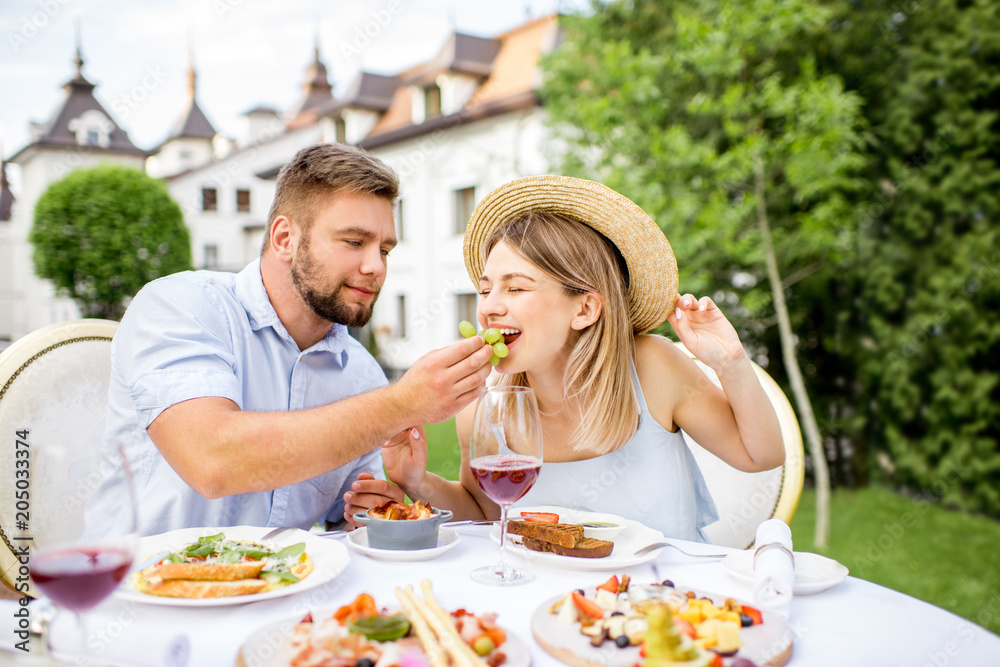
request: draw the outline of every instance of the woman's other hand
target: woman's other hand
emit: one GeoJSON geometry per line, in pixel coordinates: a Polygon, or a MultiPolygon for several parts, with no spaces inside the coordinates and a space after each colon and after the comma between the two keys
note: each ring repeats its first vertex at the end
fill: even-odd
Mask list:
{"type": "Polygon", "coordinates": [[[668,320],[682,343],[696,358],[714,369],[730,364],[742,358],[744,350],[735,329],[709,296],[705,296],[698,300],[691,294],[685,294],[678,298],[674,312],[668,316],[668,320]]]}
{"type": "Polygon", "coordinates": [[[382,445],[381,450],[383,462],[388,478],[406,490],[414,490],[423,479],[426,472],[428,453],[426,437],[426,433],[422,425],[402,431],[382,445]]]}
{"type": "Polygon", "coordinates": [[[359,473],[357,480],[352,483],[351,490],[344,493],[345,509],[344,516],[346,520],[356,527],[361,527],[359,523],[355,522],[353,518],[354,513],[364,511],[389,501],[404,502],[404,493],[400,488],[388,481],[377,479],[370,472],[359,473]]]}

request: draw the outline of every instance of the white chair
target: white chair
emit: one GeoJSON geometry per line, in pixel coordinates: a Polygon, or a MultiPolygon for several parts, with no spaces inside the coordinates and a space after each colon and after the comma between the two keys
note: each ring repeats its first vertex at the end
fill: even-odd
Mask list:
{"type": "Polygon", "coordinates": [[[45,471],[30,465],[26,483],[19,451],[33,452],[28,462],[34,462],[34,453],[47,442],[99,436],[104,424],[111,370],[111,342],[118,325],[116,321],[85,319],[46,326],[19,339],[0,354],[0,433],[6,455],[0,457],[0,580],[7,588],[15,589],[21,565],[13,553],[17,546],[32,543],[16,539],[30,537],[33,529],[41,529],[31,515],[31,507],[44,502],[58,502],[65,508],[61,526],[82,530],[85,499],[75,498],[66,489],[54,489],[44,484],[45,471]],[[18,432],[26,435],[27,449],[16,442],[18,432]],[[18,528],[22,520],[29,529],[18,528]]]}
{"type": "MultiPolygon", "coordinates": [[[[795,513],[804,483],[804,454],[802,437],[794,411],[781,389],[765,370],[754,363],[755,371],[777,414],[785,453],[785,463],[777,469],[758,473],[745,473],[733,468],[700,446],[685,433],[684,436],[705,478],[718,510],[720,519],[704,529],[712,543],[732,547],[747,548],[754,542],[756,529],[762,521],[774,517],[790,523],[795,513]]],[[[714,371],[699,361],[680,343],[676,343],[701,369],[717,387],[720,383],[714,371]]]]}

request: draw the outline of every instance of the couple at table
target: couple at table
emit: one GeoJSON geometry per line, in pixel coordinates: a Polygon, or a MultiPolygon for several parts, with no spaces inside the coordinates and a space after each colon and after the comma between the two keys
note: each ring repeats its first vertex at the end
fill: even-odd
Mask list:
{"type": "MultiPolygon", "coordinates": [[[[391,385],[375,360],[347,331],[368,322],[388,269],[388,255],[397,242],[392,207],[399,193],[397,176],[377,158],[349,146],[322,144],[301,150],[280,172],[260,257],[237,274],[200,271],[179,273],[148,284],[133,299],[114,339],[106,442],[123,444],[134,469],[143,535],[192,526],[299,526],[347,521],[352,513],[407,494],[454,510],[457,517],[495,518],[500,512],[480,491],[465,468],[475,399],[487,383],[531,385],[535,391],[543,421],[546,471],[522,502],[584,507],[637,519],[677,538],[698,539],[716,516],[714,505],[680,428],[732,466],[749,472],[780,466],[784,457],[777,419],[734,330],[710,298],[677,294],[676,263],[663,231],[631,201],[595,182],[551,176],[523,179],[500,187],[479,204],[466,231],[466,263],[479,295],[478,324],[509,330],[510,351],[491,374],[492,348],[478,335],[428,353],[391,385]],[[456,417],[463,457],[462,480],[450,482],[426,471],[427,443],[422,425],[456,417]],[[723,389],[707,383],[694,363],[666,339],[645,334],[666,319],[690,352],[717,372],[723,389]],[[616,472],[613,486],[595,494],[592,482],[608,470],[616,472]]],[[[112,529],[120,521],[118,493],[125,481],[117,473],[105,479],[88,505],[88,515],[112,529]]]]}

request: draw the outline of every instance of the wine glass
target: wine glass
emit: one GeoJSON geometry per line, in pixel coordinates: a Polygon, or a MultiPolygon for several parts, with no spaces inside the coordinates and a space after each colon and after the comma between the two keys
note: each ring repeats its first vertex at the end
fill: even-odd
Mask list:
{"type": "Polygon", "coordinates": [[[478,568],[471,573],[473,580],[481,583],[504,586],[525,583],[535,578],[532,573],[514,569],[506,561],[507,512],[510,505],[525,495],[535,482],[542,464],[543,446],[542,429],[535,394],[529,386],[488,387],[480,397],[474,416],[469,455],[473,477],[486,495],[501,507],[500,541],[500,556],[497,565],[478,568]]]}
{"type": "Polygon", "coordinates": [[[39,591],[56,607],[72,611],[82,640],[76,653],[87,656],[89,645],[84,614],[104,600],[122,583],[132,566],[138,538],[135,489],[130,466],[124,448],[116,444],[103,445],[100,433],[92,436],[37,443],[31,450],[31,502],[30,521],[22,532],[32,545],[29,569],[34,595],[39,591]],[[98,488],[107,489],[104,501],[95,505],[93,495],[98,488]]]}

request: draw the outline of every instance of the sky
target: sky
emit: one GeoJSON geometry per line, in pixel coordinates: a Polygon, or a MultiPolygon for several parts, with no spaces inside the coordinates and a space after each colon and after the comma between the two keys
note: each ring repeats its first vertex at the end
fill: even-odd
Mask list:
{"type": "MultiPolygon", "coordinates": [[[[392,75],[433,57],[453,30],[489,37],[514,27],[529,18],[586,7],[586,0],[304,0],[1,0],[0,5],[0,156],[7,158],[29,142],[29,121],[46,122],[65,98],[62,85],[73,76],[77,25],[79,29],[86,78],[97,86],[95,95],[137,146],[148,150],[163,141],[185,105],[189,54],[193,51],[199,104],[218,132],[235,137],[240,114],[260,104],[285,111],[297,101],[317,39],[335,96],[344,93],[360,70],[392,75]]],[[[12,169],[12,187],[17,188],[17,169],[12,169]]]]}

